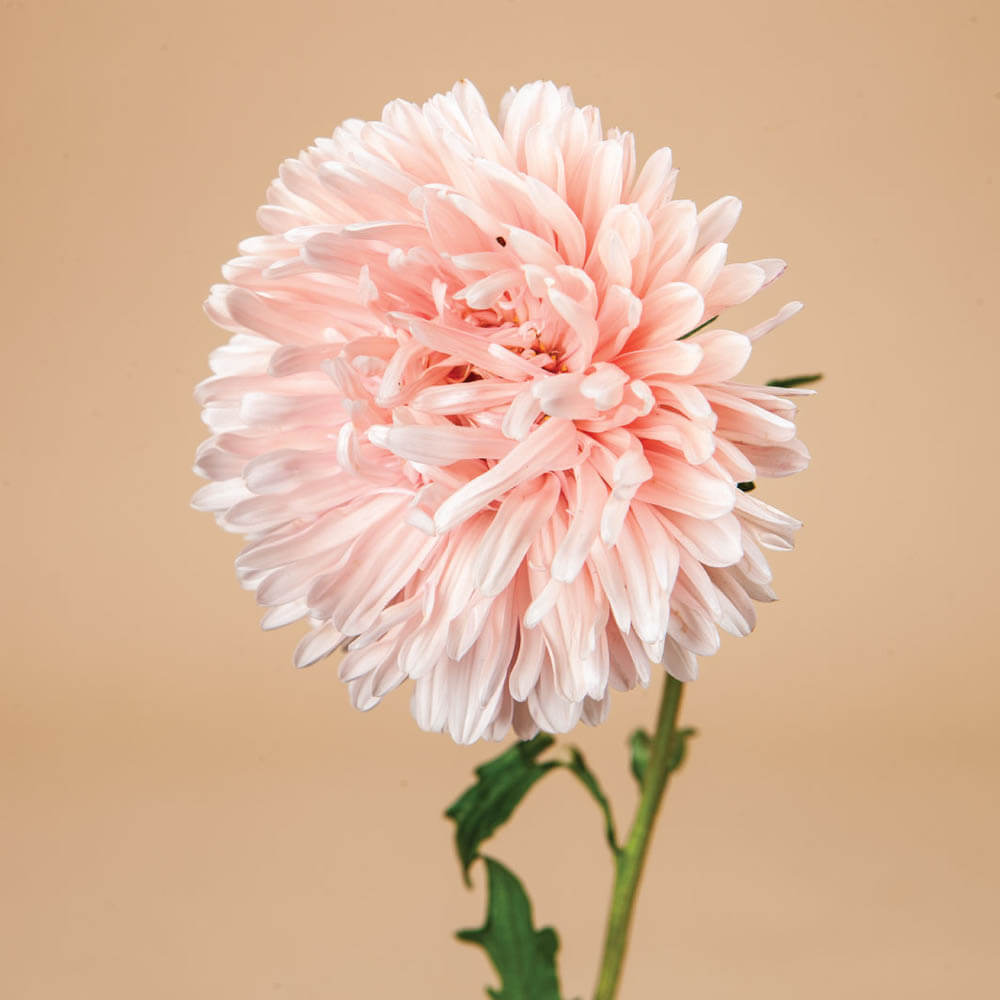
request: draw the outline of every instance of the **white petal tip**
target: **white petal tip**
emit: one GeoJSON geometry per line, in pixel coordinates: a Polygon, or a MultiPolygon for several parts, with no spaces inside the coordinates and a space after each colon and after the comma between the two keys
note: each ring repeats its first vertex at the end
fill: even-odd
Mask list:
{"type": "Polygon", "coordinates": [[[374,425],[368,428],[367,435],[369,441],[379,447],[388,449],[389,445],[389,436],[391,428],[385,425],[374,425]]]}

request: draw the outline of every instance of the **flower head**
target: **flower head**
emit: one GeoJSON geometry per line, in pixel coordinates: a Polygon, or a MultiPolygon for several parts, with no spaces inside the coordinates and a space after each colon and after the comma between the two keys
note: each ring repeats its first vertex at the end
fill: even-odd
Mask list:
{"type": "Polygon", "coordinates": [[[789,548],[798,522],[739,489],[741,482],[800,471],[809,455],[795,436],[793,391],[736,382],[755,341],[799,309],[795,302],[750,331],[733,332],[712,321],[777,278],[783,262],[727,263],[726,238],[741,211],[737,198],[723,198],[698,213],[692,201],[674,199],[670,150],[659,149],[637,170],[633,135],[603,128],[595,107],[576,108],[569,89],[538,82],[507,93],[495,125],[473,84],[464,81],[421,106],[394,100],[376,122],[351,120],[281,167],[258,217],[267,234],[245,240],[206,304],[210,317],[233,337],[211,356],[213,375],[196,390],[213,436],[200,447],[196,469],[210,480],[194,503],[249,540],[237,561],[239,577],[265,607],[267,629],[308,617],[313,627],[294,654],[301,667],[345,646],[340,671],[356,707],[366,710],[409,678],[416,722],[462,742],[566,729],[605,718],[610,690],[646,685],[659,663],[682,681],[696,677],[697,658],[717,651],[720,628],[744,636],[755,626],[754,602],[774,599],[763,548],[789,548]]]}

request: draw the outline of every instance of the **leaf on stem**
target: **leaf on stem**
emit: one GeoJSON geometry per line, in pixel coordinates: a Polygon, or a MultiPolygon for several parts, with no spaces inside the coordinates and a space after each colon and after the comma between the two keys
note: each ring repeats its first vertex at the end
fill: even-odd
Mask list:
{"type": "MultiPolygon", "coordinates": [[[[631,753],[631,770],[641,788],[650,756],[652,739],[647,731],[639,729],[631,734],[629,742],[631,753]]],[[[668,760],[666,769],[668,774],[680,768],[686,756],[688,740],[696,734],[696,728],[683,728],[676,731],[676,738],[671,747],[671,754],[668,760]]]]}
{"type": "Polygon", "coordinates": [[[822,379],[822,374],[809,374],[805,375],[792,376],[784,378],[771,380],[766,383],[767,386],[783,388],[794,388],[814,383],[822,379]]]}
{"type": "Polygon", "coordinates": [[[613,816],[610,804],[595,775],[589,768],[581,752],[575,747],[570,748],[571,760],[564,765],[577,776],[590,793],[601,809],[605,819],[605,833],[607,841],[613,853],[616,857],[620,854],[621,849],[618,844],[613,816]]]}
{"type": "Polygon", "coordinates": [[[670,756],[667,766],[667,772],[671,773],[679,769],[682,765],[686,757],[688,741],[692,737],[696,735],[697,731],[695,728],[683,728],[676,731],[676,740],[672,743],[670,756]]]}
{"type": "Polygon", "coordinates": [[[517,806],[536,781],[553,768],[560,766],[560,762],[554,761],[539,763],[537,757],[554,743],[554,738],[547,734],[541,733],[532,739],[518,743],[497,757],[476,768],[477,781],[460,796],[447,810],[445,815],[456,823],[455,842],[466,884],[470,884],[469,867],[478,855],[479,846],[510,818],[517,806]]]}
{"type": "Polygon", "coordinates": [[[651,742],[651,735],[643,729],[637,729],[631,734],[629,741],[631,756],[631,771],[641,788],[649,758],[651,742]]]}
{"type": "Polygon", "coordinates": [[[489,857],[483,856],[487,871],[488,900],[486,920],[482,928],[461,930],[456,934],[460,940],[480,945],[485,949],[501,980],[501,989],[486,988],[488,995],[495,1000],[559,1000],[559,986],[555,958],[559,943],[557,933],[550,926],[537,931],[533,928],[531,905],[520,881],[500,863],[489,857]]]}

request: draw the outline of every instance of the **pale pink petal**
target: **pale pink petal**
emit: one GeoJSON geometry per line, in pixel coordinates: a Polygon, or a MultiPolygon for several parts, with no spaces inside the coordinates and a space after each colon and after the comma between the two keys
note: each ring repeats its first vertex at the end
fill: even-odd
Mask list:
{"type": "Polygon", "coordinates": [[[435,525],[439,534],[448,531],[510,489],[544,471],[557,471],[570,467],[577,453],[577,433],[571,421],[551,419],[542,424],[509,452],[493,467],[457,491],[442,504],[435,516],[435,525]]]}
{"type": "Polygon", "coordinates": [[[713,316],[748,300],[764,286],[767,276],[765,270],[755,264],[730,264],[723,267],[704,294],[706,315],[713,316]]]}
{"type": "Polygon", "coordinates": [[[716,243],[725,242],[739,218],[742,208],[741,200],[732,196],[726,196],[712,203],[698,214],[698,228],[699,232],[696,251],[716,243]]]}
{"type": "Polygon", "coordinates": [[[467,459],[498,459],[510,452],[514,444],[499,432],[487,428],[465,427],[445,423],[428,426],[375,426],[368,429],[368,437],[371,442],[410,462],[426,465],[445,466],[467,459]]]}
{"type": "Polygon", "coordinates": [[[517,571],[534,538],[540,524],[544,523],[552,513],[560,492],[560,484],[555,476],[549,475],[542,480],[540,489],[532,483],[532,488],[524,492],[514,491],[502,502],[485,535],[476,559],[476,580],[478,588],[483,594],[494,596],[504,591],[517,571]]]}
{"type": "Polygon", "coordinates": [[[328,621],[305,636],[298,645],[293,656],[294,665],[300,668],[308,666],[328,655],[346,638],[343,634],[333,627],[328,621]]]}
{"type": "Polygon", "coordinates": [[[645,687],[659,668],[688,683],[697,676],[698,658],[719,649],[719,629],[746,636],[755,626],[754,602],[774,600],[766,551],[791,548],[798,522],[760,500],[761,478],[795,473],[809,461],[794,424],[797,399],[812,392],[736,383],[755,341],[799,310],[796,302],[742,334],[708,322],[777,279],[786,265],[775,257],[727,264],[729,234],[741,213],[739,199],[724,197],[703,209],[672,196],[677,174],[668,149],[655,151],[637,173],[633,135],[603,128],[597,108],[577,107],[569,90],[541,80],[507,93],[495,124],[475,86],[465,80],[421,105],[393,100],[377,121],[350,120],[280,167],[258,218],[267,232],[242,241],[204,307],[231,338],[210,357],[211,375],[195,391],[211,436],[197,451],[195,471],[211,481],[192,500],[226,529],[247,536],[236,565],[238,581],[266,608],[265,629],[309,619],[293,661],[302,667],[346,647],[339,673],[355,706],[366,711],[407,680],[416,723],[462,743],[601,723],[609,711],[609,691],[645,687]],[[736,487],[757,484],[753,497],[736,487]]]}
{"type": "Polygon", "coordinates": [[[608,495],[608,490],[597,473],[588,462],[574,470],[576,488],[574,505],[568,529],[560,542],[551,566],[552,578],[569,583],[579,574],[585,563],[589,552],[599,532],[602,512],[608,495]]]}
{"type": "Polygon", "coordinates": [[[803,307],[803,303],[795,301],[787,304],[772,318],[747,330],[745,335],[752,341],[759,339],[798,313],[803,307]]]}

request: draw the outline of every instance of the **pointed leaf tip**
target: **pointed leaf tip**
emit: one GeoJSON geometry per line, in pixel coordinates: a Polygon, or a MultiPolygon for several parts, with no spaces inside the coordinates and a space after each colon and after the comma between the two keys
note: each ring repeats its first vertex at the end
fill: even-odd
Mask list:
{"type": "Polygon", "coordinates": [[[719,317],[716,315],[705,321],[690,331],[677,338],[679,340],[683,340],[688,339],[707,327],[719,317]]]}
{"type": "Polygon", "coordinates": [[[555,960],[559,945],[558,935],[550,926],[535,931],[530,902],[520,881],[507,869],[494,859],[484,856],[487,872],[487,888],[488,896],[486,921],[482,927],[457,931],[458,940],[483,946],[501,979],[501,989],[486,988],[488,995],[495,1000],[561,1000],[555,960]]]}
{"type": "Polygon", "coordinates": [[[617,857],[621,852],[621,848],[618,844],[616,830],[611,805],[596,776],[587,764],[581,752],[575,747],[570,748],[571,759],[565,766],[581,781],[601,809],[604,819],[606,840],[613,854],[617,857]]]}
{"type": "Polygon", "coordinates": [[[812,374],[792,376],[771,380],[766,383],[767,386],[782,388],[795,388],[814,383],[820,381],[824,376],[820,373],[812,374]]]}

